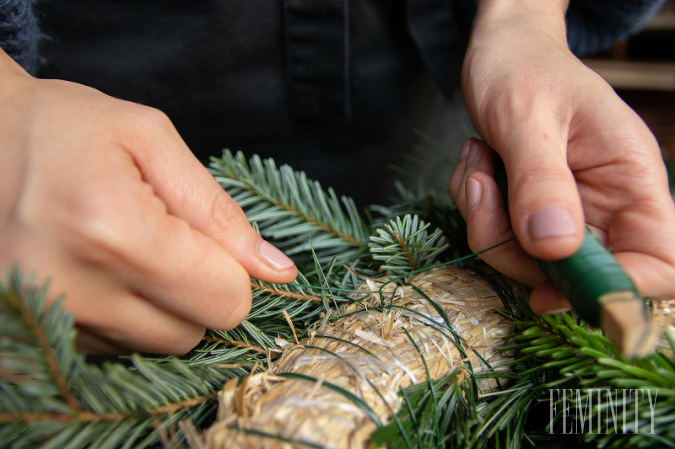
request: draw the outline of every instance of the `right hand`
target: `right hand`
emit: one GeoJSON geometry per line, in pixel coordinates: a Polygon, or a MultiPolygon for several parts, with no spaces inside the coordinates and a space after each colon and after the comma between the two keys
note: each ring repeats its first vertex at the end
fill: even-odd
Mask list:
{"type": "Polygon", "coordinates": [[[23,272],[34,274],[36,283],[50,280],[48,302],[65,293],[63,307],[73,312],[78,329],[77,346],[85,352],[111,354],[135,351],[174,354],[186,353],[199,342],[206,328],[225,330],[236,326],[249,313],[251,302],[250,276],[274,283],[292,282],[298,272],[291,260],[264,240],[253,230],[242,211],[192,154],[164,114],[151,108],[111,98],[91,88],[65,81],[33,79],[0,50],[0,140],[4,145],[0,157],[0,265],[4,270],[15,265],[23,272]]]}
{"type": "Polygon", "coordinates": [[[667,173],[657,141],[647,126],[607,83],[572,54],[567,44],[565,24],[566,0],[547,1],[529,0],[481,0],[463,65],[463,93],[469,115],[483,141],[469,141],[450,182],[450,193],[467,222],[469,246],[476,252],[515,236],[516,240],[480,255],[484,260],[502,273],[534,287],[530,295],[530,306],[537,313],[556,313],[571,306],[544,276],[535,260],[559,260],[570,256],[581,246],[587,226],[612,250],[615,258],[633,280],[640,294],[647,297],[669,299],[675,295],[675,207],[669,191],[667,173]],[[508,179],[508,216],[493,177],[497,157],[503,161],[508,179]]]}

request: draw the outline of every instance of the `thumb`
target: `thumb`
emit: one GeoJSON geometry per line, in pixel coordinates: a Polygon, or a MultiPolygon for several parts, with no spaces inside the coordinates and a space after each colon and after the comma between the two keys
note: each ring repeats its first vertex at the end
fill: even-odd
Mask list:
{"type": "Polygon", "coordinates": [[[512,149],[504,151],[504,163],[507,173],[509,210],[513,229],[522,247],[530,254],[538,259],[553,260],[568,257],[576,251],[582,243],[584,231],[584,216],[579,194],[575,180],[566,160],[566,143],[557,143],[544,140],[543,144],[533,145],[529,142],[516,142],[512,149]]]}
{"type": "Polygon", "coordinates": [[[144,180],[152,186],[156,195],[165,203],[168,213],[180,218],[221,245],[240,263],[250,276],[269,282],[280,283],[291,282],[297,276],[297,270],[293,262],[279,250],[261,238],[248,221],[242,209],[220,186],[207,170],[191,152],[166,116],[157,110],[149,109],[150,130],[145,129],[137,141],[127,147],[141,173],[144,180]]]}

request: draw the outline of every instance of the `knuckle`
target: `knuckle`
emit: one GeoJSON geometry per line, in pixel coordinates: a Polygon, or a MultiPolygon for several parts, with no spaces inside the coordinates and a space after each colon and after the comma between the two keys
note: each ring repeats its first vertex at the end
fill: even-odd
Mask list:
{"type": "Polygon", "coordinates": [[[84,196],[64,206],[61,211],[44,218],[49,221],[48,226],[55,230],[59,235],[59,239],[68,246],[68,250],[83,260],[93,263],[102,263],[121,256],[122,249],[127,247],[129,241],[133,236],[124,231],[125,227],[121,220],[123,220],[122,214],[116,213],[114,207],[104,207],[93,198],[84,196]]]}
{"type": "Polygon", "coordinates": [[[212,231],[216,236],[224,230],[244,228],[245,229],[249,228],[248,221],[246,215],[239,205],[224,191],[219,189],[214,191],[214,195],[209,199],[210,203],[207,207],[209,216],[213,219],[209,221],[212,231]]]}
{"type": "Polygon", "coordinates": [[[169,117],[161,110],[151,107],[134,103],[127,103],[125,111],[126,122],[144,135],[152,136],[158,134],[177,134],[174,126],[169,117]]]}
{"type": "Polygon", "coordinates": [[[533,186],[543,189],[552,186],[551,191],[557,191],[557,186],[566,185],[570,186],[574,184],[574,178],[571,171],[566,165],[562,166],[553,158],[545,157],[534,157],[528,160],[528,164],[524,164],[510,174],[514,179],[513,185],[518,189],[531,190],[533,186]]]}
{"type": "Polygon", "coordinates": [[[150,126],[161,128],[173,127],[171,121],[167,115],[162,111],[158,109],[146,106],[139,105],[140,110],[138,111],[139,115],[143,117],[144,122],[150,126]]]}

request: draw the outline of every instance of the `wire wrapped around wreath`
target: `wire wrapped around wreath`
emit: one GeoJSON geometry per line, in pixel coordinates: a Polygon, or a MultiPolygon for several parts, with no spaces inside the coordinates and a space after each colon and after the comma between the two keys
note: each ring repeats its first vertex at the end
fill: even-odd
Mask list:
{"type": "MultiPolygon", "coordinates": [[[[239,383],[235,378],[220,392],[218,422],[201,435],[192,435],[192,445],[199,448],[279,448],[300,447],[365,448],[374,430],[391,422],[405,400],[399,393],[408,387],[441,378],[459,370],[462,376],[470,376],[487,371],[504,369],[508,359],[500,352],[512,330],[512,324],[499,311],[503,306],[502,301],[491,287],[472,271],[446,266],[417,274],[403,286],[383,280],[366,280],[360,289],[372,292],[367,297],[344,305],[309,332],[309,336],[296,344],[287,344],[281,357],[265,371],[245,378],[239,383]]],[[[475,380],[480,391],[494,391],[501,382],[493,376],[475,380]]]]}

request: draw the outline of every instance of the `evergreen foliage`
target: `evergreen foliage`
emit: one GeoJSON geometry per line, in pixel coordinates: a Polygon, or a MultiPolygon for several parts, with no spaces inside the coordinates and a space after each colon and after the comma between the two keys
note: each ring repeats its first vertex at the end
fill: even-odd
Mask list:
{"type": "Polygon", "coordinates": [[[248,162],[241,151],[235,155],[226,149],[222,158],[213,160],[212,172],[219,183],[237,202],[246,212],[249,220],[257,223],[264,237],[275,243],[291,256],[296,256],[297,262],[312,262],[297,256],[310,254],[313,250],[322,268],[337,258],[336,264],[351,263],[364,253],[369,235],[368,227],[361,217],[352,199],[344,197],[338,199],[333,189],[324,190],[317,181],[308,180],[304,172],[295,172],[287,165],[277,168],[273,160],[264,160],[255,155],[248,162]]]}
{"type": "MultiPolygon", "coordinates": [[[[252,279],[253,303],[251,314],[238,328],[227,332],[208,331],[200,345],[183,358],[136,355],[94,364],[74,349],[75,330],[72,315],[61,309],[59,300],[47,307],[44,302],[49,285],[37,286],[18,269],[6,274],[0,285],[0,446],[16,448],[150,447],[182,441],[178,423],[184,420],[199,428],[215,419],[216,395],[226,381],[262,366],[279,352],[279,346],[304,332],[338,303],[346,300],[362,274],[385,274],[402,277],[411,272],[467,253],[462,225],[455,210],[445,202],[422,191],[414,193],[401,188],[401,198],[392,207],[376,206],[366,211],[367,222],[350,199],[340,197],[287,167],[277,168],[273,161],[226,152],[211,164],[215,178],[239,202],[263,235],[292,255],[302,270],[296,282],[281,286],[252,279]]],[[[537,316],[504,284],[488,276],[502,296],[514,329],[513,344],[503,350],[514,354],[510,372],[486,372],[479,376],[501,378],[502,390],[482,391],[469,369],[460,369],[447,377],[401,391],[405,406],[392,424],[378,428],[372,441],[392,447],[561,447],[585,444],[589,447],[673,447],[675,439],[675,359],[661,351],[643,360],[625,360],[605,337],[570,315],[537,316]],[[583,433],[567,434],[562,425],[582,426],[582,422],[563,422],[561,412],[577,418],[586,404],[593,404],[593,413],[599,413],[602,433],[585,428],[583,433]],[[595,400],[598,390],[633,388],[652,393],[641,397],[638,407],[617,408],[607,395],[595,400]],[[551,390],[579,390],[579,401],[564,404],[561,395],[551,396],[551,390]],[[556,413],[549,428],[549,402],[553,397],[556,413]],[[649,412],[652,408],[657,419],[651,425],[649,412]],[[625,419],[632,427],[621,427],[625,419]]],[[[452,323],[443,324],[452,336],[452,323]]]]}
{"type": "Polygon", "coordinates": [[[128,364],[106,363],[101,366],[85,362],[85,357],[74,350],[74,332],[72,315],[62,310],[58,302],[44,308],[46,287],[38,288],[16,271],[11,273],[0,287],[0,342],[3,374],[0,381],[0,445],[19,448],[39,446],[50,448],[83,447],[145,447],[158,441],[160,432],[150,431],[156,429],[169,433],[181,419],[193,419],[200,423],[213,413],[215,392],[233,375],[211,364],[189,366],[176,358],[159,361],[147,360],[138,355],[130,356],[128,364]]]}
{"type": "Polygon", "coordinates": [[[405,215],[391,220],[380,228],[376,229],[376,233],[370,237],[369,249],[373,259],[382,263],[381,269],[395,275],[404,275],[431,265],[436,261],[439,255],[447,248],[449,244],[443,244],[444,237],[440,229],[436,228],[432,233],[427,232],[430,225],[420,220],[418,216],[405,215]]]}

